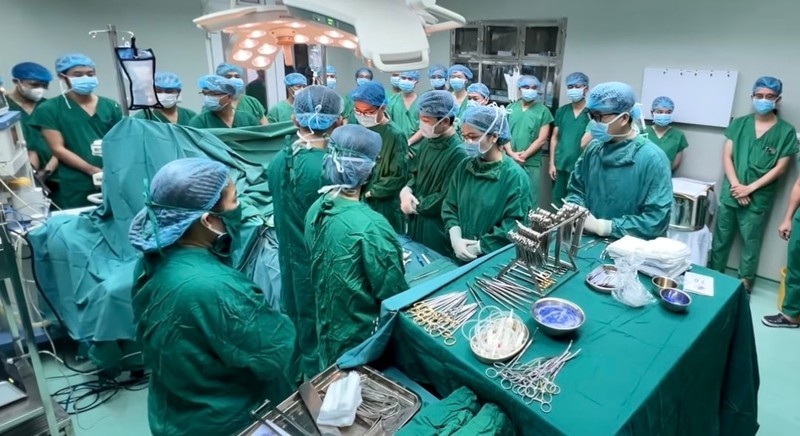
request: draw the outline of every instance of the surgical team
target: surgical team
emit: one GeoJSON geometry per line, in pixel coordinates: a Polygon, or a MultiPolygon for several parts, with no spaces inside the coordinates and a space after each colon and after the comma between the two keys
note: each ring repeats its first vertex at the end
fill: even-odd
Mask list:
{"type": "MultiPolygon", "coordinates": [[[[552,182],[553,204],[574,203],[590,209],[585,230],[601,237],[635,236],[650,239],[666,235],[672,206],[672,173],[681,165],[688,143],[683,132],[671,124],[675,103],[666,95],[651,104],[652,125],[641,125],[642,109],[631,86],[617,81],[593,85],[584,73],[571,73],[564,80],[569,101],[553,113],[542,101],[543,87],[538,77],[521,76],[517,83],[520,99],[505,108],[490,102],[490,91],[463,65],[429,67],[429,89],[418,92],[422,79],[419,71],[395,73],[387,90],[367,67],[357,70],[353,90],[340,97],[335,88],[343,85],[332,66],[325,69],[326,86],[309,85],[307,77],[296,72],[285,76],[287,99],[266,110],[262,96],[246,94],[245,89],[265,90],[263,76],[246,86],[244,69],[224,63],[196,83],[204,102],[199,114],[178,105],[184,86],[174,73],[158,72],[154,84],[162,108],[135,117],[195,128],[233,128],[292,122],[298,133],[267,167],[278,238],[282,293],[280,311],[270,308],[252,280],[231,267],[229,259],[241,227],[241,205],[226,166],[205,158],[178,159],[163,167],[149,184],[146,205],[130,226],[130,243],[145,255],[137,271],[133,305],[146,365],[152,372],[149,407],[150,428],[155,435],[194,431],[206,434],[230,433],[246,425],[247,413],[265,398],[280,401],[303,380],[315,376],[373,333],[382,301],[407,289],[398,233],[465,264],[509,244],[506,234],[534,207],[551,207],[540,195],[543,179],[552,182]],[[172,349],[182,358],[161,359],[163,349],[172,349]]],[[[55,76],[43,65],[25,61],[11,69],[14,86],[7,95],[11,109],[22,112],[24,133],[37,179],[51,187],[54,202],[63,208],[81,207],[93,190],[92,175],[102,171],[102,160],[92,154],[90,144],[104,136],[123,116],[117,102],[94,94],[98,83],[94,62],[82,54],[68,54],[55,61],[55,76]],[[45,100],[42,95],[55,79],[62,95],[45,100]]],[[[753,113],[733,120],[727,130],[722,162],[725,173],[709,265],[724,272],[733,240],[741,234],[743,244],[739,275],[748,291],[754,282],[767,218],[776,195],[777,183],[798,151],[795,128],[777,115],[784,85],[774,77],[759,77],[752,89],[753,113]]],[[[779,235],[790,241],[786,299],[781,313],[762,319],[767,326],[800,327],[800,262],[800,232],[791,232],[800,206],[800,179],[795,186],[779,235]]]]}

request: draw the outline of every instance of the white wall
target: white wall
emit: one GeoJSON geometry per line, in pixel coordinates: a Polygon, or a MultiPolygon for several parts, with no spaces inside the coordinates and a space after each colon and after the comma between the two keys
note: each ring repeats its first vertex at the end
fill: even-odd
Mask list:
{"type": "MultiPolygon", "coordinates": [[[[131,30],[137,35],[137,47],[154,49],[157,59],[157,69],[171,71],[179,75],[184,83],[183,106],[198,110],[202,102],[197,92],[196,81],[199,76],[208,73],[205,34],[192,23],[193,19],[202,15],[201,0],[82,0],[78,1],[58,0],[4,0],[0,14],[0,54],[0,74],[5,80],[5,89],[11,89],[10,69],[17,63],[25,61],[37,62],[53,70],[55,59],[60,55],[71,52],[85,53],[96,63],[100,85],[97,93],[117,100],[118,96],[109,42],[104,34],[93,40],[87,35],[90,30],[103,29],[109,24],[115,24],[119,30],[131,30]]],[[[48,94],[51,98],[59,93],[58,82],[53,81],[48,94]]]]}

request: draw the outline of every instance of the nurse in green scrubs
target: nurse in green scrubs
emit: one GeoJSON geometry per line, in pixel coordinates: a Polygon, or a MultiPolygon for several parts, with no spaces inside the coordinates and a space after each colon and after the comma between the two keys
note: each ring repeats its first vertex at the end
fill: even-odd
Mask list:
{"type": "Polygon", "coordinates": [[[671,163],[671,167],[673,172],[677,170],[681,163],[683,158],[683,151],[688,147],[688,143],[684,134],[681,130],[671,126],[672,120],[672,115],[675,106],[673,101],[669,97],[664,96],[654,99],[651,109],[653,121],[653,125],[647,127],[646,131],[649,140],[657,145],[664,151],[671,163]]]}
{"type": "MultiPolygon", "coordinates": [[[[192,119],[198,114],[194,111],[181,107],[177,105],[182,89],[182,83],[180,79],[176,74],[168,72],[157,72],[155,75],[155,89],[157,94],[157,98],[163,107],[154,109],[151,112],[153,121],[187,126],[192,119]]],[[[147,118],[146,111],[140,111],[134,116],[137,118],[147,118]]]]}
{"type": "Polygon", "coordinates": [[[531,188],[531,198],[533,208],[539,207],[540,173],[541,163],[540,150],[549,138],[551,129],[550,124],[554,119],[549,109],[539,102],[541,83],[538,78],[531,76],[521,76],[517,85],[521,93],[521,99],[508,106],[509,113],[508,118],[512,136],[511,143],[505,145],[506,152],[518,163],[522,165],[529,177],[531,188]]]}
{"type": "MultiPolygon", "coordinates": [[[[266,109],[258,99],[250,96],[243,92],[235,99],[232,103],[236,110],[249,113],[259,120],[260,125],[267,125],[266,113],[266,109]]],[[[216,74],[218,75],[241,83],[242,89],[245,89],[244,76],[245,78],[245,69],[232,64],[222,63],[216,69],[216,74]]]]}
{"type": "MultiPolygon", "coordinates": [[[[409,138],[413,138],[419,129],[419,114],[417,104],[418,95],[416,89],[420,76],[418,71],[407,71],[400,74],[400,79],[398,83],[401,92],[393,95],[389,99],[387,110],[390,119],[395,123],[402,133],[409,138]]],[[[416,143],[412,140],[411,144],[416,143]]]]}
{"type": "Polygon", "coordinates": [[[724,273],[726,268],[731,247],[738,233],[743,241],[738,275],[747,290],[751,290],[757,272],[764,232],[778,187],[777,181],[791,165],[793,156],[798,152],[796,129],[776,114],[777,103],[781,100],[782,82],[775,77],[760,77],[753,86],[752,101],[756,113],[732,120],[725,133],[727,140],[724,146],[723,161],[726,176],[723,181],[712,246],[709,267],[724,273]]]}
{"type": "Polygon", "coordinates": [[[91,144],[100,139],[123,118],[120,106],[113,100],[95,95],[94,91],[98,85],[94,61],[82,54],[68,54],[56,59],[55,68],[61,80],[60,85],[65,91],[60,97],[47,100],[38,106],[34,112],[30,121],[31,126],[40,130],[52,153],[60,162],[59,170],[61,186],[59,207],[66,209],[90,206],[87,196],[96,192],[92,176],[102,172],[102,157],[92,155],[91,144]]]}
{"type": "Polygon", "coordinates": [[[448,71],[449,85],[458,109],[456,116],[457,119],[462,119],[464,112],[467,108],[469,99],[467,98],[468,94],[467,87],[469,83],[473,78],[473,74],[471,70],[463,65],[457,64],[450,67],[448,71]]]}
{"type": "Polygon", "coordinates": [[[259,121],[255,116],[248,112],[235,110],[232,101],[245,90],[241,82],[229,79],[216,75],[207,75],[200,78],[198,84],[204,97],[203,106],[204,110],[189,122],[189,126],[202,129],[215,128],[235,128],[261,125],[259,121]]]}
{"type": "Polygon", "coordinates": [[[591,134],[586,132],[587,127],[590,121],[586,107],[586,96],[588,92],[589,78],[584,73],[576,72],[567,76],[566,83],[568,96],[571,102],[560,107],[556,112],[550,147],[550,161],[549,176],[554,182],[552,194],[552,203],[559,207],[563,204],[563,199],[567,194],[568,183],[576,162],[583,150],[591,140],[591,134]]]}
{"type": "Polygon", "coordinates": [[[268,116],[268,120],[270,123],[291,121],[294,110],[295,95],[309,85],[307,79],[304,75],[297,73],[292,73],[285,76],[284,81],[286,88],[287,99],[278,103],[277,105],[269,109],[268,116]]]}
{"type": "MultiPolygon", "coordinates": [[[[354,102],[351,95],[355,90],[343,97],[344,107],[342,115],[345,124],[358,124],[358,120],[355,114],[354,106],[354,102]]],[[[373,80],[373,72],[368,68],[362,67],[357,70],[355,74],[356,85],[358,87],[373,80]]]]}
{"type": "Polygon", "coordinates": [[[432,66],[428,68],[428,75],[429,81],[431,88],[430,90],[447,90],[447,74],[448,68],[442,65],[437,64],[432,66]]]}

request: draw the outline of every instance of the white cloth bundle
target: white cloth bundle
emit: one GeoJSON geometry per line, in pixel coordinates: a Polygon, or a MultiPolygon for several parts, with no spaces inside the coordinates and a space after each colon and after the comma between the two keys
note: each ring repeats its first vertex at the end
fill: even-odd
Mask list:
{"type": "Polygon", "coordinates": [[[644,261],[639,270],[645,274],[652,276],[663,276],[673,278],[680,276],[691,267],[691,251],[686,243],[665,238],[658,238],[651,241],[647,241],[630,236],[626,236],[621,239],[609,245],[607,249],[608,254],[613,258],[627,257],[635,254],[642,257],[644,261]]]}

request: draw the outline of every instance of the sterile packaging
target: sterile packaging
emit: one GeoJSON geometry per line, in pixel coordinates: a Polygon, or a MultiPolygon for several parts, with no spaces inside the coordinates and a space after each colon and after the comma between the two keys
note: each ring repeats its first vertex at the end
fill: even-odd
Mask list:
{"type": "Polygon", "coordinates": [[[615,263],[619,276],[619,280],[620,286],[612,290],[612,296],[618,301],[628,306],[636,308],[651,304],[657,301],[643,285],[638,277],[639,269],[643,263],[643,259],[637,252],[627,256],[616,258],[615,263]]]}
{"type": "Polygon", "coordinates": [[[345,378],[338,380],[330,385],[327,389],[319,415],[317,419],[317,424],[321,426],[346,427],[353,425],[356,416],[356,412],[362,401],[360,375],[356,372],[352,370],[345,378]]]}

